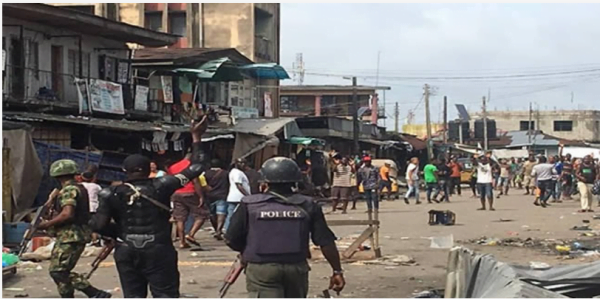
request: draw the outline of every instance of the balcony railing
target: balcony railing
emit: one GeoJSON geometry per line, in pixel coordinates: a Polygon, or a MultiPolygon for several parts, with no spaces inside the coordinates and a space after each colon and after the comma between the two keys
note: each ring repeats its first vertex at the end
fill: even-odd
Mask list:
{"type": "Polygon", "coordinates": [[[269,61],[273,61],[273,56],[272,52],[273,48],[272,41],[265,37],[260,35],[256,35],[255,38],[255,57],[263,59],[269,61]]]}
{"type": "MultiPolygon", "coordinates": [[[[76,76],[71,74],[57,73],[49,71],[18,67],[7,64],[2,83],[3,85],[3,98],[13,101],[36,101],[52,103],[60,103],[69,106],[77,106],[79,102],[78,90],[75,82],[76,76]]],[[[125,109],[133,109],[133,95],[129,84],[121,84],[124,105],[125,109]]]]}

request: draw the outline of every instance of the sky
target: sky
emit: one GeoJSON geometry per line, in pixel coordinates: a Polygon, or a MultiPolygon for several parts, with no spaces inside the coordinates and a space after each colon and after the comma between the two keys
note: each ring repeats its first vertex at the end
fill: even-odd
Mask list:
{"type": "MultiPolygon", "coordinates": [[[[422,101],[423,85],[427,83],[435,88],[435,95],[430,98],[432,122],[442,120],[442,96],[448,96],[448,120],[458,117],[453,104],[465,104],[470,111],[481,110],[482,96],[490,95],[488,110],[527,110],[530,102],[541,110],[566,109],[600,109],[600,10],[600,4],[328,4],[307,3],[303,4],[281,3],[281,64],[292,74],[297,53],[302,53],[305,71],[304,84],[352,84],[343,76],[357,76],[359,85],[380,85],[392,87],[385,93],[386,115],[393,116],[394,102],[399,102],[401,124],[405,123],[409,110],[414,110],[416,124],[424,122],[425,114],[422,101]]],[[[391,118],[384,123],[389,129],[394,125],[391,118]]],[[[299,84],[295,81],[287,80],[281,84],[299,84]]]]}

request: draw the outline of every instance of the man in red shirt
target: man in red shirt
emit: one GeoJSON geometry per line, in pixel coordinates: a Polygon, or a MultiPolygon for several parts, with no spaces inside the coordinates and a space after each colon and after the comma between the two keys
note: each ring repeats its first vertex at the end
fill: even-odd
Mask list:
{"type": "Polygon", "coordinates": [[[451,170],[451,174],[450,176],[451,180],[450,191],[451,194],[454,194],[455,190],[460,197],[461,195],[461,176],[462,166],[457,161],[456,157],[452,156],[451,161],[448,165],[448,166],[451,170]]]}
{"type": "MultiPolygon", "coordinates": [[[[171,199],[173,203],[173,208],[172,217],[177,223],[177,234],[180,241],[180,248],[189,248],[188,242],[198,245],[198,244],[194,237],[197,232],[201,227],[206,219],[205,215],[202,212],[203,201],[201,187],[198,179],[196,178],[178,190],[172,195],[171,199]],[[194,218],[194,223],[188,235],[185,235],[185,223],[190,215],[194,218]]],[[[180,172],[191,164],[191,156],[189,153],[184,159],[174,164],[168,168],[169,174],[173,175],[180,172]]]]}

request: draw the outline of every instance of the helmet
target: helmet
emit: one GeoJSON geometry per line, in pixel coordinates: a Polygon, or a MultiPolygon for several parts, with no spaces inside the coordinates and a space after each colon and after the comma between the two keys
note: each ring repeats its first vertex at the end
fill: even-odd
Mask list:
{"type": "Polygon", "coordinates": [[[268,159],[262,166],[259,172],[262,177],[261,181],[268,183],[294,183],[302,181],[302,174],[299,168],[296,163],[291,159],[283,157],[273,157],[275,158],[268,159]]]}
{"type": "Polygon", "coordinates": [[[50,167],[50,176],[52,177],[56,177],[68,175],[74,175],[78,173],[79,173],[78,165],[75,161],[68,159],[61,159],[61,160],[54,161],[50,167]]]}

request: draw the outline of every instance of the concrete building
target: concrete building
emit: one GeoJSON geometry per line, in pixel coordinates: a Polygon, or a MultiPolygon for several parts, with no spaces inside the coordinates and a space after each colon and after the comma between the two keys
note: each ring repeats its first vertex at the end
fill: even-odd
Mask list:
{"type": "MultiPolygon", "coordinates": [[[[540,130],[545,133],[564,139],[594,142],[600,142],[600,111],[592,110],[558,110],[554,111],[533,111],[531,118],[531,129],[536,130],[540,130]]],[[[496,121],[496,128],[500,131],[515,131],[519,130],[524,131],[528,130],[530,115],[528,111],[488,111],[488,118],[496,121]]],[[[472,113],[473,118],[480,118],[482,113],[472,113]]]]}
{"type": "MultiPolygon", "coordinates": [[[[335,116],[352,117],[352,98],[354,87],[342,85],[292,85],[288,86],[281,86],[280,91],[281,115],[290,116],[335,116]]],[[[371,86],[356,86],[358,101],[359,113],[364,121],[376,123],[379,118],[385,118],[385,106],[379,103],[379,97],[376,90],[390,90],[390,87],[381,86],[377,87],[371,86]]]]}
{"type": "MultiPolygon", "coordinates": [[[[56,4],[120,21],[158,31],[166,32],[181,36],[178,42],[168,47],[175,48],[206,48],[221,49],[234,48],[255,63],[280,63],[280,4],[276,3],[92,3],[88,4],[76,3],[65,4],[56,4]]],[[[260,106],[266,106],[265,102],[272,102],[273,117],[279,117],[279,80],[261,79],[254,87],[257,91],[260,106]]],[[[236,88],[227,85],[227,89],[236,88]]]]}

